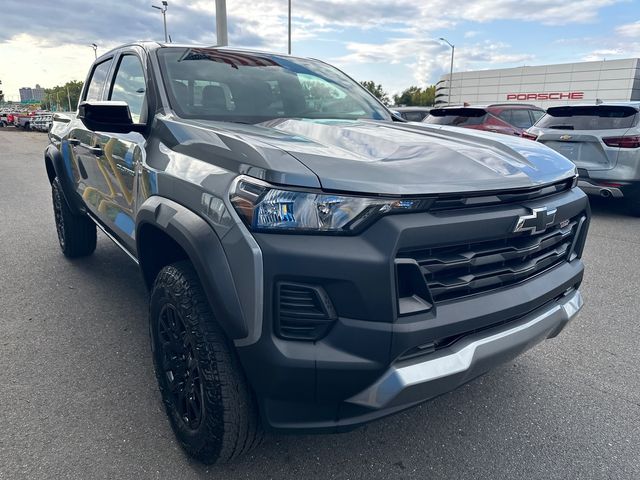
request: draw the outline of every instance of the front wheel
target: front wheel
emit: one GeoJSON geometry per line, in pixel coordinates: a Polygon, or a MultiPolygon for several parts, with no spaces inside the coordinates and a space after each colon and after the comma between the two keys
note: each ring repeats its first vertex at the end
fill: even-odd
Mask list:
{"type": "Polygon", "coordinates": [[[97,239],[96,226],[89,217],[74,215],[69,208],[63,195],[60,180],[56,177],[52,183],[52,199],[56,228],[59,244],[63,254],[69,258],[76,258],[90,255],[96,248],[97,239]]]}
{"type": "Polygon", "coordinates": [[[155,280],[150,302],[150,330],[155,370],[165,408],[175,435],[186,452],[203,463],[224,463],[251,450],[261,441],[262,433],[257,407],[236,355],[224,333],[216,322],[196,273],[189,262],[178,262],[162,269],[155,280]]]}

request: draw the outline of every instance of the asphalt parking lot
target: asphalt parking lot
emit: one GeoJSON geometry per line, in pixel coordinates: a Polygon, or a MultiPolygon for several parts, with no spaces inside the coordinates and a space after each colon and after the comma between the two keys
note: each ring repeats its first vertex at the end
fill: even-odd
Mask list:
{"type": "Polygon", "coordinates": [[[635,479],[640,478],[640,218],[629,217],[618,203],[593,202],[594,215],[585,258],[588,269],[582,290],[587,303],[580,318],[556,339],[546,342],[516,360],[437,400],[346,434],[315,436],[271,435],[255,453],[231,465],[207,468],[188,460],[177,445],[163,411],[152,368],[147,331],[147,294],[134,264],[103,235],[99,236],[98,249],[88,260],[66,261],[57,244],[48,184],[41,156],[47,135],[0,128],[0,366],[0,479],[116,479],[120,478],[223,479],[298,479],[321,478],[358,479],[635,479]]]}

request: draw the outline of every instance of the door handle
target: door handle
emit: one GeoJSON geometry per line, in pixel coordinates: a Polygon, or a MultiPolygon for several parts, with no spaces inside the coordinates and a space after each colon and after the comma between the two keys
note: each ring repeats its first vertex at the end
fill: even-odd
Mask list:
{"type": "Polygon", "coordinates": [[[94,155],[97,156],[101,156],[103,152],[102,147],[98,146],[93,146],[95,147],[88,147],[88,151],[94,155]]]}
{"type": "Polygon", "coordinates": [[[69,138],[68,141],[69,144],[73,146],[77,146],[81,143],[79,139],[75,138],[69,138]]]}

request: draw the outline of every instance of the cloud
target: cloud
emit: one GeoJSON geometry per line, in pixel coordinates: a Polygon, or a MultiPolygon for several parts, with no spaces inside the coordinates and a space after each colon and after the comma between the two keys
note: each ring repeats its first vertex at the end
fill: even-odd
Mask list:
{"type": "Polygon", "coordinates": [[[628,24],[622,25],[616,28],[616,32],[620,35],[625,37],[636,38],[640,38],[640,21],[636,21],[636,22],[628,24]]]}
{"type": "MultiPolygon", "coordinates": [[[[98,2],[82,0],[62,0],[39,2],[36,9],[25,8],[24,1],[4,0],[2,10],[2,27],[0,31],[0,43],[8,41],[17,35],[27,32],[40,40],[41,46],[57,46],[63,44],[71,44],[82,45],[95,42],[99,44],[118,44],[143,40],[164,40],[161,12],[150,7],[154,0],[111,0],[107,2],[98,2]],[[35,14],[38,18],[30,18],[35,14]]],[[[167,11],[168,30],[174,42],[215,44],[215,17],[211,2],[206,10],[202,4],[185,0],[172,0],[167,11]]],[[[230,12],[229,19],[229,35],[234,36],[237,43],[245,45],[264,45],[266,38],[262,35],[255,33],[261,30],[251,19],[246,20],[230,12]]]]}
{"type": "MultiPolygon", "coordinates": [[[[518,20],[541,23],[551,25],[563,25],[571,23],[583,23],[597,20],[600,8],[620,3],[620,0],[573,0],[569,4],[552,0],[523,1],[519,0],[476,0],[472,1],[456,2],[447,11],[447,15],[480,22],[486,22],[494,20],[518,20]]],[[[443,7],[446,2],[441,2],[443,7]]]]}
{"type": "MultiPolygon", "coordinates": [[[[515,51],[508,44],[497,42],[477,42],[480,30],[455,31],[462,26],[481,26],[483,36],[489,30],[483,26],[492,21],[507,20],[554,25],[595,22],[602,8],[626,0],[572,0],[569,14],[566,4],[552,0],[384,0],[302,0],[293,2],[293,30],[294,46],[300,41],[334,42],[336,60],[349,69],[362,65],[378,66],[384,64],[404,69],[407,78],[394,78],[387,68],[377,81],[431,82],[448,69],[450,50],[433,39],[446,30],[457,36],[456,69],[480,68],[532,60],[532,56],[515,51]]],[[[98,43],[100,53],[119,44],[146,39],[163,39],[162,16],[151,4],[157,0],[112,0],[106,1],[66,0],[26,2],[22,0],[2,0],[0,39],[0,56],[4,65],[11,58],[24,63],[28,57],[17,55],[14,49],[29,51],[29,68],[41,72],[72,73],[66,68],[69,57],[92,55],[90,43],[98,43]]],[[[230,45],[285,52],[287,40],[287,2],[283,0],[234,0],[227,2],[230,45]]],[[[216,44],[214,0],[170,0],[167,15],[168,30],[175,43],[216,44]]],[[[640,21],[618,27],[617,35],[629,38],[639,35],[640,21]]],[[[6,92],[18,84],[13,70],[2,74],[6,92]]],[[[31,77],[46,86],[54,84],[51,75],[31,77]]],[[[617,51],[618,44],[610,48],[617,51]]]]}
{"type": "MultiPolygon", "coordinates": [[[[326,32],[326,28],[350,27],[364,29],[395,25],[401,28],[419,31],[448,28],[462,21],[485,22],[508,19],[555,24],[563,24],[596,20],[600,8],[616,3],[622,0],[574,0],[571,4],[571,15],[567,14],[567,7],[556,0],[521,1],[517,0],[469,0],[453,2],[446,0],[417,1],[413,0],[315,0],[293,2],[293,14],[301,35],[307,38],[326,32]]],[[[161,12],[150,7],[153,0],[111,0],[107,2],[89,2],[85,0],[65,0],[30,2],[37,7],[27,9],[23,0],[3,0],[0,42],[7,41],[27,28],[33,36],[47,39],[53,44],[68,43],[83,44],[96,41],[120,43],[138,40],[163,38],[161,12]]],[[[230,37],[235,45],[260,46],[282,45],[286,26],[287,4],[282,0],[254,0],[250,2],[237,0],[228,2],[230,37]]],[[[213,0],[171,0],[167,14],[169,31],[175,42],[215,43],[215,10],[213,0]]],[[[629,28],[640,28],[633,24],[629,28]]]]}
{"type": "MultiPolygon", "coordinates": [[[[335,64],[345,66],[356,63],[374,63],[393,64],[406,63],[413,73],[413,82],[420,86],[424,86],[431,83],[442,74],[449,72],[450,67],[451,51],[450,47],[437,40],[421,39],[413,37],[391,39],[383,43],[348,42],[345,47],[350,53],[332,60],[335,64]]],[[[454,57],[454,70],[468,70],[474,68],[486,68],[508,64],[521,64],[536,59],[532,54],[508,53],[510,46],[504,43],[487,41],[466,45],[460,45],[456,47],[456,53],[454,57]]]]}
{"type": "Polygon", "coordinates": [[[623,49],[599,49],[593,51],[582,57],[582,61],[601,61],[601,60],[613,57],[618,57],[626,54],[623,49]]]}

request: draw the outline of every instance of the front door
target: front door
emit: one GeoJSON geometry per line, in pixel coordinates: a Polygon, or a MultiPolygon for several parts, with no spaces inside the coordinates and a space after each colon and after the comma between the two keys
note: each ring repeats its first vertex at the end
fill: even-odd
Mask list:
{"type": "MultiPolygon", "coordinates": [[[[142,134],[134,132],[124,134],[99,132],[96,145],[100,149],[98,163],[112,187],[113,194],[109,200],[102,203],[98,210],[99,219],[122,239],[130,251],[135,252],[135,227],[136,171],[142,159],[145,145],[145,138],[142,134]]],[[[134,123],[145,123],[147,119],[146,82],[141,60],[134,51],[122,53],[118,61],[106,100],[123,101],[127,103],[134,123]]]]}

